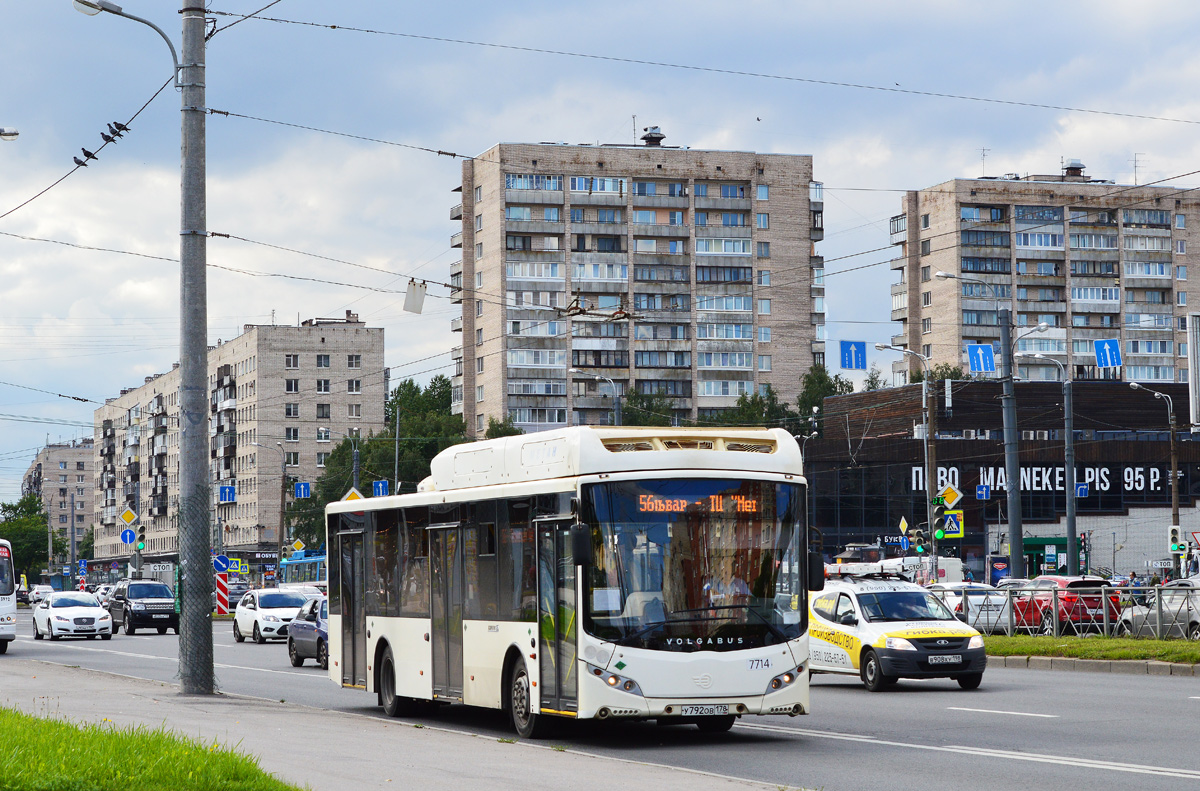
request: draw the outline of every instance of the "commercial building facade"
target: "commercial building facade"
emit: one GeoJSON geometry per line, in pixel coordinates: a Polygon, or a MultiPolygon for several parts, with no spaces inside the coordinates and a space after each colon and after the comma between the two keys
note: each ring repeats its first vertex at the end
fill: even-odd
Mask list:
{"type": "MultiPolygon", "coordinates": [[[[204,429],[210,438],[213,544],[238,558],[274,558],[278,544],[281,509],[286,507],[290,480],[313,481],[323,473],[330,451],[346,436],[366,437],[383,429],[386,392],[383,328],[369,328],[348,310],[345,319],[310,319],[297,326],[245,325],[243,335],[208,349],[210,416],[204,429]]],[[[146,558],[174,559],[178,554],[179,453],[179,369],[172,371],[147,378],[141,387],[126,390],[95,411],[95,488],[96,558],[103,561],[129,559],[133,549],[119,538],[127,524],[118,517],[129,507],[147,528],[146,558]]]]}
{"type": "Polygon", "coordinates": [[[49,444],[39,451],[22,480],[22,495],[33,494],[38,497],[48,518],[48,530],[56,531],[66,543],[67,552],[55,561],[70,560],[72,540],[77,547],[94,522],[92,509],[94,478],[93,440],[89,437],[79,440],[49,444]]]}
{"type": "Polygon", "coordinates": [[[462,345],[454,349],[453,410],[463,415],[469,437],[483,436],[489,418],[508,418],[525,431],[613,421],[613,397],[632,390],[669,397],[673,418],[697,420],[733,406],[740,395],[772,386],[782,399],[795,400],[801,375],[815,362],[824,363],[824,265],[813,246],[823,235],[821,187],[813,180],[810,156],[662,147],[662,134],[652,126],[640,145],[499,144],[463,164],[462,203],[450,212],[463,226],[451,241],[463,254],[451,267],[453,293],[464,308],[451,327],[462,334],[462,345]]]}
{"type": "MultiPolygon", "coordinates": [[[[1060,174],[953,180],[904,195],[901,214],[891,218],[891,240],[900,253],[891,263],[900,280],[892,286],[892,319],[902,324],[892,343],[926,355],[931,362],[967,366],[964,345],[992,343],[999,350],[998,307],[1008,306],[1016,326],[1017,350],[1043,354],[1067,366],[1075,380],[1114,378],[1145,382],[1186,382],[1186,315],[1200,297],[1200,273],[1187,271],[1198,242],[1189,238],[1200,222],[1200,202],[1193,191],[1161,186],[1134,186],[1087,178],[1082,164],[1072,159],[1060,174]],[[1124,369],[1097,368],[1094,340],[1119,338],[1124,369]],[[956,275],[957,279],[938,279],[939,270],[956,275]]],[[[1026,380],[1057,380],[1061,374],[1050,360],[1022,360],[1017,373],[1026,380]]],[[[892,365],[896,380],[902,382],[918,362],[908,356],[892,365]]]]}

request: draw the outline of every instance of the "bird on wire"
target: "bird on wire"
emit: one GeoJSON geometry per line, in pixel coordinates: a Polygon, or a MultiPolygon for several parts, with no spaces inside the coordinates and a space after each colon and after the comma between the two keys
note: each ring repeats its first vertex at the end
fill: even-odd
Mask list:
{"type": "Polygon", "coordinates": [[[108,134],[115,138],[119,138],[123,136],[122,132],[115,127],[111,122],[107,126],[108,130],[108,134]]]}
{"type": "Polygon", "coordinates": [[[100,132],[101,136],[105,143],[114,143],[115,141],[114,137],[104,132],[100,132]]]}
{"type": "Polygon", "coordinates": [[[113,124],[117,130],[121,132],[125,132],[130,130],[128,126],[116,120],[113,124]]]}
{"type": "Polygon", "coordinates": [[[97,160],[98,158],[95,154],[89,151],[85,148],[81,148],[81,152],[83,153],[86,160],[97,160]]]}
{"type": "Polygon", "coordinates": [[[73,160],[76,166],[83,167],[87,167],[87,163],[79,158],[80,157],[74,156],[73,160]]]}

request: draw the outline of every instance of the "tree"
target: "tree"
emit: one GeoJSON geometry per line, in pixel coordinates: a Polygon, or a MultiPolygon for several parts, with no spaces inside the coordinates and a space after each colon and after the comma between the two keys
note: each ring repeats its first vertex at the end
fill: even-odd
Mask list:
{"type": "MultiPolygon", "coordinates": [[[[805,419],[813,413],[813,407],[822,408],[825,397],[850,393],[854,390],[852,381],[839,374],[831,377],[823,365],[813,365],[801,380],[802,388],[797,400],[798,410],[800,416],[805,419]]],[[[818,431],[821,431],[821,421],[818,420],[818,431]]]]}
{"type": "Polygon", "coordinates": [[[672,425],[673,408],[671,399],[664,395],[656,393],[647,394],[634,391],[627,394],[622,407],[622,424],[633,426],[668,426],[672,425]]]}
{"type": "Polygon", "coordinates": [[[78,558],[90,560],[94,559],[94,526],[89,526],[80,542],[78,549],[78,558]]]}
{"type": "Polygon", "coordinates": [[[723,425],[781,427],[795,434],[801,429],[799,415],[784,402],[779,401],[777,394],[769,384],[763,393],[743,393],[734,408],[726,411],[719,417],[707,422],[723,425]]]}
{"type": "MultiPolygon", "coordinates": [[[[948,379],[953,380],[966,380],[972,378],[968,373],[963,370],[961,366],[952,365],[949,363],[941,363],[932,367],[930,371],[930,375],[931,381],[939,381],[948,379]]],[[[909,379],[909,383],[918,383],[924,380],[924,373],[923,369],[918,369],[910,374],[909,379]]]]}
{"type": "MultiPolygon", "coordinates": [[[[48,522],[39,497],[33,493],[24,495],[17,503],[0,503],[0,536],[12,544],[13,564],[17,574],[26,574],[32,581],[40,578],[40,569],[45,566],[47,559],[47,542],[48,522]]],[[[51,531],[52,548],[55,555],[61,555],[67,551],[66,540],[56,531],[51,531]]]]}
{"type": "Polygon", "coordinates": [[[520,435],[524,433],[522,429],[516,427],[512,420],[511,416],[507,416],[502,420],[498,420],[494,417],[488,417],[488,427],[484,437],[486,439],[494,439],[509,436],[520,435]]]}
{"type": "Polygon", "coordinates": [[[870,368],[864,384],[864,391],[874,391],[888,388],[887,381],[877,365],[873,363],[870,368]]]}

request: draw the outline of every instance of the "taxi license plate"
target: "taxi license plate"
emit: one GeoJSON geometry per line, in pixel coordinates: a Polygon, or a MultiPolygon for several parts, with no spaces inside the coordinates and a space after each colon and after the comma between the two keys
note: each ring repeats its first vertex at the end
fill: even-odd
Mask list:
{"type": "Polygon", "coordinates": [[[707,716],[728,715],[728,704],[719,704],[717,705],[680,705],[680,714],[683,716],[707,716]]]}
{"type": "Polygon", "coordinates": [[[153,618],[157,619],[162,618],[162,619],[169,618],[169,614],[153,614],[153,618]]]}
{"type": "Polygon", "coordinates": [[[928,657],[928,662],[931,664],[956,664],[962,662],[962,655],[932,655],[928,657]]]}

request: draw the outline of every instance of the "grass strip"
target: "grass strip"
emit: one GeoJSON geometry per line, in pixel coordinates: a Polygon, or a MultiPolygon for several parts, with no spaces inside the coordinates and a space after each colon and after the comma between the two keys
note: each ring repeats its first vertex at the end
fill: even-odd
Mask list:
{"type": "Polygon", "coordinates": [[[281,781],[262,770],[252,756],[219,746],[188,739],[163,730],[140,727],[119,728],[110,721],[79,725],[62,720],[40,718],[0,706],[0,791],[109,791],[126,788],[142,791],[185,791],[219,789],[226,791],[299,791],[297,787],[281,781]]]}
{"type": "Polygon", "coordinates": [[[1136,638],[1109,638],[1097,636],[1064,636],[1060,637],[1023,635],[1008,636],[1002,635],[985,636],[986,651],[989,655],[1000,656],[1026,655],[1105,660],[1151,660],[1195,664],[1200,663],[1200,644],[1183,640],[1160,640],[1136,638]]]}

